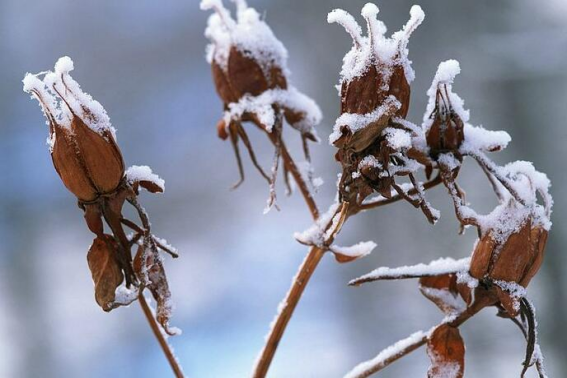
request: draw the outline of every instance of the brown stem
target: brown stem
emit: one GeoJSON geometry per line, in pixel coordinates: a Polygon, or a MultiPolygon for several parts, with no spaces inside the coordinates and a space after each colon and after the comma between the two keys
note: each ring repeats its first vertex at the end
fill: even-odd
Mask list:
{"type": "Polygon", "coordinates": [[[139,302],[146,318],[151,328],[163,351],[174,373],[177,378],[183,378],[184,376],[180,365],[178,361],[166,340],[161,330],[159,325],[156,320],[142,292],[140,292],[139,297],[139,302]]]}
{"type": "MultiPolygon", "coordinates": [[[[282,302],[284,305],[277,317],[258,360],[253,375],[254,378],[264,378],[266,375],[287,325],[313,273],[327,250],[325,247],[313,246],[300,266],[289,290],[282,302]]],[[[345,218],[348,213],[348,204],[343,204],[334,215],[340,214],[343,221],[338,223],[336,227],[325,242],[325,245],[330,245],[344,223],[345,218]]],[[[333,224],[332,220],[325,226],[325,232],[331,228],[333,224]]]]}
{"type": "Polygon", "coordinates": [[[281,150],[281,154],[283,162],[286,168],[292,175],[299,189],[302,194],[314,220],[318,219],[319,215],[319,211],[314,199],[309,189],[308,183],[304,180],[298,168],[290,154],[283,140],[278,141],[277,136],[272,133],[265,131],[275,147],[279,145],[279,147],[281,150]]]}
{"type": "MultiPolygon", "coordinates": [[[[363,371],[356,375],[348,375],[349,378],[365,378],[374,374],[388,366],[392,363],[405,356],[424,345],[425,345],[429,336],[429,332],[424,335],[402,349],[395,354],[389,357],[370,365],[363,371]]],[[[471,306],[461,313],[453,320],[447,323],[448,324],[453,327],[458,327],[461,325],[484,308],[494,303],[495,299],[491,296],[487,296],[480,300],[471,304],[471,306]]]]}

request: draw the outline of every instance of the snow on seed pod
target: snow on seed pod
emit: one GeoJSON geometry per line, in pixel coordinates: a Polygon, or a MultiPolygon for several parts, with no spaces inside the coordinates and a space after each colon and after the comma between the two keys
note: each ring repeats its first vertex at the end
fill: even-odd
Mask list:
{"type": "MultiPolygon", "coordinates": [[[[221,125],[228,129],[231,125],[231,121],[250,120],[258,122],[267,129],[272,129],[275,107],[280,108],[289,124],[301,132],[304,137],[312,141],[318,140],[313,127],[320,119],[320,113],[313,101],[288,84],[287,51],[282,43],[276,38],[271,29],[254,8],[248,6],[244,0],[237,0],[236,18],[233,19],[228,9],[224,7],[222,0],[202,0],[200,9],[216,11],[209,18],[205,35],[211,42],[207,51],[207,59],[211,66],[214,83],[227,112],[221,125]],[[260,96],[265,97],[259,101],[250,101],[260,96]]],[[[222,139],[228,138],[228,132],[218,132],[222,139]]]]}
{"type": "Polygon", "coordinates": [[[50,127],[49,145],[54,166],[66,187],[81,201],[92,201],[102,194],[112,193],[119,186],[124,174],[124,163],[115,139],[115,132],[105,111],[100,104],[89,95],[83,92],[78,84],[68,73],[73,70],[73,63],[69,57],[63,57],[56,63],[54,72],[47,72],[41,80],[37,75],[27,74],[24,79],[24,89],[39,101],[50,127]]]}
{"type": "Polygon", "coordinates": [[[454,60],[448,60],[440,64],[431,86],[427,93],[429,97],[429,102],[423,125],[426,135],[426,139],[430,157],[435,161],[440,154],[451,153],[458,158],[462,160],[459,153],[459,149],[464,141],[464,124],[468,121],[469,113],[463,109],[463,100],[456,94],[452,90],[452,85],[454,78],[460,71],[460,67],[458,62],[454,60]]]}
{"type": "Polygon", "coordinates": [[[338,23],[349,33],[353,41],[353,48],[344,56],[340,84],[341,106],[341,114],[349,113],[354,114],[368,114],[373,112],[382,105],[389,98],[398,102],[398,106],[392,114],[405,119],[409,109],[410,93],[410,84],[413,80],[415,75],[408,57],[407,45],[411,34],[424,19],[424,14],[420,7],[416,5],[411,8],[410,19],[403,29],[395,33],[389,38],[385,37],[386,26],[376,18],[379,10],[373,3],[367,3],[360,12],[367,22],[368,37],[363,37],[361,27],[350,14],[340,8],[328,13],[328,23],[338,23]]]}
{"type": "MultiPolygon", "coordinates": [[[[536,190],[540,190],[546,203],[545,207],[531,201],[528,197],[528,206],[523,206],[512,198],[499,206],[490,215],[479,218],[479,224],[481,228],[481,236],[474,249],[471,260],[470,275],[477,279],[486,281],[488,285],[493,285],[503,306],[511,316],[517,315],[519,308],[519,300],[524,297],[526,288],[539,269],[543,261],[544,253],[550,226],[551,197],[547,193],[548,181],[544,174],[534,171],[530,164],[531,170],[527,170],[532,175],[527,181],[527,185],[532,187],[534,200],[536,190]],[[537,181],[544,184],[538,186],[537,181]]],[[[527,166],[524,164],[514,164],[518,167],[527,166]]]]}

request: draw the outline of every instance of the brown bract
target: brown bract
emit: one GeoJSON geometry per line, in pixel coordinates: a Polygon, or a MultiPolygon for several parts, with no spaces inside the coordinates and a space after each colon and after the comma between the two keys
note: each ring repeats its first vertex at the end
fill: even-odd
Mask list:
{"type": "Polygon", "coordinates": [[[459,329],[448,324],[442,324],[435,329],[428,339],[427,344],[427,352],[431,361],[431,365],[428,371],[428,378],[437,378],[441,377],[452,378],[462,378],[464,375],[464,363],[465,347],[459,329]]]}
{"type": "Polygon", "coordinates": [[[92,201],[101,195],[111,193],[116,190],[124,175],[124,165],[121,153],[112,135],[108,133],[104,136],[92,130],[78,117],[73,115],[70,130],[57,124],[51,126],[53,145],[51,153],[54,166],[64,184],[79,200],[87,202],[92,201]]]}
{"type": "MultiPolygon", "coordinates": [[[[539,225],[533,227],[531,219],[527,219],[516,232],[512,233],[503,243],[496,242],[491,232],[486,233],[478,242],[472,256],[470,272],[471,276],[480,280],[499,281],[517,284],[525,288],[538,271],[543,261],[548,232],[539,225]]],[[[513,296],[509,291],[496,284],[494,287],[503,306],[511,316],[516,316],[518,312],[518,298],[513,296]]]]}
{"type": "Polygon", "coordinates": [[[115,307],[115,292],[117,288],[124,280],[124,276],[117,260],[118,252],[118,246],[112,235],[102,235],[95,238],[91,246],[87,255],[87,260],[95,286],[95,299],[104,311],[109,311],[115,307]]]}
{"type": "Polygon", "coordinates": [[[439,84],[436,95],[435,108],[430,116],[433,120],[431,125],[426,134],[426,138],[427,144],[430,150],[430,157],[436,161],[439,154],[446,153],[451,153],[460,160],[463,160],[459,152],[459,148],[464,140],[464,122],[454,110],[449,97],[446,84],[439,84]]]}

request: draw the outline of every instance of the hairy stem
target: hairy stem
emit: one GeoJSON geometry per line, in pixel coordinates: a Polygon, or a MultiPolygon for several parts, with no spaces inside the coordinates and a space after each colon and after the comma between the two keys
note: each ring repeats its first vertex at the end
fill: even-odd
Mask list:
{"type": "Polygon", "coordinates": [[[139,297],[139,302],[146,318],[165,355],[174,373],[177,378],[183,378],[184,376],[180,365],[171,348],[166,340],[164,335],[160,327],[155,318],[153,313],[144,297],[143,292],[140,292],[139,297]]]}

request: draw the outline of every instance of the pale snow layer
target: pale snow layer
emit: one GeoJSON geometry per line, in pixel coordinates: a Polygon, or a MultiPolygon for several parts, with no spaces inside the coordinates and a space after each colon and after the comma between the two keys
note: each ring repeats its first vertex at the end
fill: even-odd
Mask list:
{"type": "Polygon", "coordinates": [[[294,238],[303,244],[308,245],[314,245],[318,246],[322,245],[325,241],[325,227],[331,222],[337,211],[339,207],[339,202],[334,202],[325,213],[320,216],[309,228],[302,232],[294,232],[294,238]]]}
{"type": "Polygon", "coordinates": [[[210,64],[214,61],[226,70],[230,50],[233,46],[243,53],[253,58],[268,72],[270,66],[274,64],[283,69],[287,75],[286,63],[288,54],[283,44],[276,38],[271,29],[261,18],[259,13],[253,8],[247,6],[245,2],[241,0],[237,3],[236,21],[232,18],[229,10],[224,7],[222,0],[202,0],[200,5],[202,10],[212,9],[216,12],[209,17],[205,35],[211,42],[207,49],[207,60],[210,64]]]}
{"type": "MultiPolygon", "coordinates": [[[[439,64],[436,74],[427,93],[429,99],[423,119],[422,126],[425,132],[429,129],[433,121],[432,114],[436,106],[437,90],[441,89],[443,93],[448,96],[448,100],[452,109],[461,119],[465,123],[469,121],[470,114],[469,111],[464,109],[464,100],[451,90],[454,79],[460,72],[460,66],[458,61],[454,60],[448,60],[439,64]]],[[[444,109],[444,111],[448,111],[448,109],[444,109]]]]}
{"type": "Polygon", "coordinates": [[[347,128],[353,134],[384,117],[389,112],[393,114],[401,105],[397,99],[393,96],[388,96],[381,105],[371,112],[366,114],[344,113],[337,118],[332,132],[329,137],[329,142],[331,145],[337,141],[342,135],[343,128],[347,128]]]}
{"type": "Polygon", "coordinates": [[[425,276],[433,276],[451,273],[455,273],[461,271],[465,271],[469,269],[471,258],[469,257],[457,260],[449,257],[445,258],[441,258],[433,261],[428,264],[419,264],[411,266],[406,266],[394,268],[384,267],[377,268],[377,269],[350,282],[351,284],[357,281],[372,279],[370,280],[388,279],[406,276],[414,276],[418,277],[425,276]]]}
{"type": "Polygon", "coordinates": [[[151,168],[147,166],[137,166],[135,165],[128,168],[125,173],[125,177],[130,184],[137,182],[144,181],[150,182],[158,186],[163,191],[165,191],[165,181],[156,174],[152,172],[151,168]]]}
{"type": "Polygon", "coordinates": [[[351,246],[346,247],[335,245],[331,245],[330,250],[335,253],[349,257],[360,258],[369,255],[375,248],[377,246],[375,242],[371,241],[361,242],[351,246]]]}
{"type": "Polygon", "coordinates": [[[411,335],[407,338],[399,341],[387,348],[380,352],[377,356],[370,360],[361,363],[355,367],[343,377],[345,378],[355,378],[359,376],[365,372],[369,369],[385,361],[390,358],[395,356],[401,352],[405,348],[418,342],[423,339],[427,338],[428,334],[422,331],[418,331],[411,335]]]}
{"type": "Polygon", "coordinates": [[[224,115],[225,124],[229,125],[232,120],[240,120],[245,113],[252,113],[256,115],[261,123],[265,126],[267,131],[271,132],[276,119],[276,115],[274,111],[273,105],[277,105],[305,115],[304,119],[300,122],[292,125],[295,128],[304,133],[310,133],[316,136],[316,132],[313,126],[321,122],[322,117],[322,113],[315,101],[300,92],[295,87],[291,86],[287,89],[274,89],[268,90],[257,96],[245,95],[236,103],[232,103],[228,105],[228,109],[224,115]]]}
{"type": "MultiPolygon", "coordinates": [[[[79,84],[68,74],[74,69],[73,61],[66,56],[61,58],[56,62],[54,72],[50,71],[33,74],[27,73],[23,81],[23,89],[37,98],[48,121],[56,127],[63,127],[69,130],[73,116],[78,116],[90,128],[101,135],[108,131],[116,139],[115,131],[105,110],[100,103],[95,100],[88,94],[82,91],[79,84]],[[43,80],[38,77],[44,75],[43,80]]],[[[50,140],[50,148],[54,141],[50,140]]]]}
{"type": "Polygon", "coordinates": [[[418,5],[414,5],[410,11],[410,19],[403,29],[395,33],[389,38],[385,36],[387,30],[385,24],[376,18],[379,11],[378,6],[368,2],[362,9],[361,14],[367,23],[368,37],[363,37],[361,28],[354,18],[344,10],[336,9],[329,13],[327,19],[328,23],[338,23],[350,34],[353,40],[353,48],[344,56],[341,74],[341,83],[350,81],[364,74],[372,64],[379,64],[387,83],[387,78],[392,74],[394,66],[403,66],[407,81],[411,83],[416,75],[411,67],[411,62],[408,58],[407,46],[411,33],[420,25],[424,18],[424,13],[418,5]]]}

